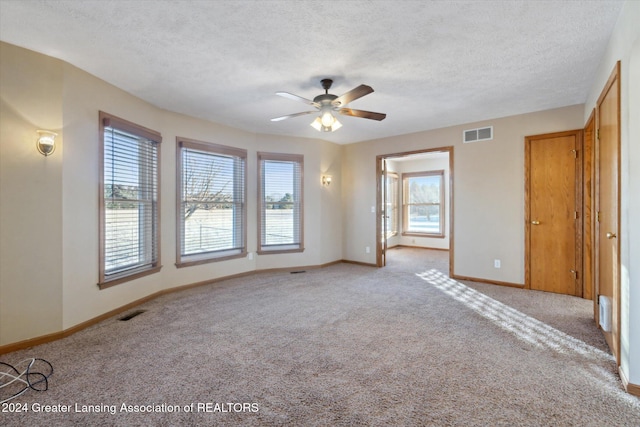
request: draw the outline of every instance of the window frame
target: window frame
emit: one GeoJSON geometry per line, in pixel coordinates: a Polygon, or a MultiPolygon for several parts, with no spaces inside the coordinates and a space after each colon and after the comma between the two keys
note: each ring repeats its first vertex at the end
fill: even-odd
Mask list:
{"type": "MultiPolygon", "coordinates": [[[[180,137],[176,137],[176,261],[175,265],[178,268],[245,257],[247,252],[247,150],[233,147],[180,137]],[[238,248],[206,252],[199,254],[182,255],[183,244],[182,240],[183,220],[182,204],[183,168],[183,154],[185,149],[189,149],[221,156],[240,158],[243,167],[241,189],[243,196],[241,202],[242,211],[240,217],[242,222],[241,229],[241,246],[238,253],[238,248]]],[[[238,185],[234,180],[234,192],[238,185]]]]}
{"type": "Polygon", "coordinates": [[[98,288],[103,289],[159,272],[162,267],[161,262],[161,149],[162,138],[161,133],[107,113],[99,111],[99,202],[99,275],[98,288]],[[106,234],[107,230],[106,213],[105,185],[106,181],[105,176],[105,128],[113,128],[149,141],[155,144],[155,200],[151,200],[153,210],[152,217],[152,228],[151,235],[144,235],[140,239],[153,239],[152,255],[155,252],[155,257],[150,263],[142,264],[137,267],[128,268],[112,273],[106,273],[106,234]]]}
{"type": "Polygon", "coordinates": [[[261,255],[272,254],[295,253],[304,251],[304,155],[276,153],[257,152],[258,162],[258,207],[257,238],[257,253],[261,255]],[[263,183],[264,179],[264,172],[263,161],[289,162],[298,163],[300,171],[298,183],[294,183],[294,188],[297,184],[300,190],[299,200],[297,204],[298,212],[298,229],[299,243],[277,245],[265,245],[263,242],[263,213],[266,213],[264,200],[265,196],[263,183]],[[278,250],[278,246],[283,247],[278,250]]]}
{"type": "Polygon", "coordinates": [[[403,211],[402,218],[402,236],[409,236],[425,237],[438,238],[444,238],[445,236],[445,187],[445,170],[433,170],[417,172],[403,173],[402,176],[403,189],[402,194],[402,207],[403,211]],[[439,203],[408,203],[409,197],[408,190],[408,183],[411,178],[426,177],[429,176],[438,176],[440,179],[439,203]],[[415,205],[422,206],[439,206],[439,233],[420,232],[412,230],[408,230],[408,216],[410,211],[410,207],[415,205]]]}

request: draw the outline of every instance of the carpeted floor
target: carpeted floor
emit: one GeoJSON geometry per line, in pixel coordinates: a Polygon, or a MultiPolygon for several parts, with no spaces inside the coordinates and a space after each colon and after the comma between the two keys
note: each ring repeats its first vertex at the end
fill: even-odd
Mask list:
{"type": "Polygon", "coordinates": [[[180,425],[407,426],[640,426],[640,400],[623,392],[613,359],[592,319],[592,303],[578,298],[448,279],[447,252],[403,248],[389,251],[388,266],[381,269],[345,264],[295,274],[266,272],[164,296],[137,307],[147,311],[126,322],[113,318],[57,342],[0,356],[0,361],[14,363],[32,356],[49,360],[55,369],[46,392],[29,391],[11,402],[29,410],[25,413],[0,412],[0,426],[44,425],[169,426],[180,425]],[[46,409],[71,409],[71,413],[42,412],[46,409]]]}

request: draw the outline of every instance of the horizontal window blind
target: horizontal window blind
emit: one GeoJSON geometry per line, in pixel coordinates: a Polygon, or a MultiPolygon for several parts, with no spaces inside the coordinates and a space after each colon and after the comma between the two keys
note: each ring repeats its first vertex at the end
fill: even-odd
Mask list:
{"type": "Polygon", "coordinates": [[[103,128],[103,181],[102,256],[102,273],[101,281],[107,281],[153,267],[158,264],[159,252],[158,183],[158,156],[159,142],[130,132],[132,127],[129,123],[127,131],[118,128],[116,120],[104,119],[103,128]]]}
{"type": "Polygon", "coordinates": [[[302,156],[282,156],[261,154],[260,161],[260,203],[261,207],[260,230],[260,250],[294,250],[302,248],[302,156]]]}
{"type": "MultiPolygon", "coordinates": [[[[179,211],[180,247],[179,262],[185,262],[233,255],[245,252],[245,217],[245,174],[246,152],[240,149],[236,155],[215,151],[217,146],[212,144],[208,147],[206,143],[194,144],[180,141],[181,175],[180,206],[179,211]]],[[[233,148],[225,151],[233,153],[233,148]]]]}

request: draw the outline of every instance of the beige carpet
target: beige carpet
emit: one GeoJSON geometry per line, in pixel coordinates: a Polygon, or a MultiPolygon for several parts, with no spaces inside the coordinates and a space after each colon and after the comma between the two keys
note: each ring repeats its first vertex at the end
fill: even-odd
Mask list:
{"type": "Polygon", "coordinates": [[[197,425],[386,426],[401,425],[518,426],[640,426],[640,400],[624,392],[604,340],[591,318],[591,303],[578,298],[468,282],[460,283],[447,278],[447,253],[403,248],[389,251],[389,265],[382,269],[343,264],[297,274],[269,273],[226,281],[162,297],[138,307],[147,311],[126,322],[113,318],[60,341],[1,356],[0,360],[11,364],[31,356],[49,360],[55,369],[48,392],[30,391],[11,402],[27,405],[28,413],[0,413],[1,426],[68,425],[96,426],[197,425]],[[64,405],[71,413],[34,412],[40,405],[64,405]]]}

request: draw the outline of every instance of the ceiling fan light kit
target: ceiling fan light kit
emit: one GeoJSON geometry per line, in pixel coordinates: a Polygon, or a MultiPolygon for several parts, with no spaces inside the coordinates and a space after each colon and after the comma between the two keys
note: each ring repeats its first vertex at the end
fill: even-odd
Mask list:
{"type": "Polygon", "coordinates": [[[319,116],[309,125],[319,131],[326,132],[331,132],[339,129],[343,125],[330,113],[323,113],[322,118],[319,116]]]}
{"type": "Polygon", "coordinates": [[[313,101],[287,92],[277,92],[276,94],[283,97],[303,102],[309,105],[316,107],[317,111],[309,111],[287,115],[271,119],[271,121],[278,121],[303,115],[312,114],[320,112],[319,116],[310,124],[314,128],[319,131],[326,132],[333,132],[343,126],[336,118],[334,114],[337,113],[350,116],[370,119],[380,121],[386,117],[386,114],[346,108],[346,105],[352,101],[362,97],[373,92],[372,87],[365,85],[361,85],[340,96],[327,93],[333,83],[333,79],[322,79],[321,84],[326,93],[316,96],[313,101]]]}

